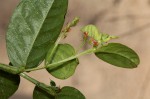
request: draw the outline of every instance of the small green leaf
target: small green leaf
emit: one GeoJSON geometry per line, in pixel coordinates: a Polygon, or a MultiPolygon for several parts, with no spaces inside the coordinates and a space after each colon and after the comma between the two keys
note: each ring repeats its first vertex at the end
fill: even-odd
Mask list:
{"type": "Polygon", "coordinates": [[[60,92],[60,93],[57,94],[55,98],[56,99],[85,99],[85,96],[78,90],[72,87],[66,86],[62,88],[60,92]]]}
{"type": "Polygon", "coordinates": [[[56,84],[52,79],[50,82],[51,87],[52,86],[56,86],[56,84]]]}
{"type": "Polygon", "coordinates": [[[33,92],[33,99],[55,99],[55,97],[49,94],[43,90],[36,86],[33,92]]]}
{"type": "Polygon", "coordinates": [[[127,47],[127,46],[117,43],[109,43],[109,44],[98,49],[95,54],[96,56],[106,62],[119,67],[128,68],[136,68],[140,61],[138,56],[132,49],[127,47]]]}
{"type": "MultiPolygon", "coordinates": [[[[55,77],[59,79],[66,79],[73,75],[77,66],[79,63],[78,59],[74,59],[74,60],[69,61],[62,64],[58,68],[50,69],[52,68],[47,68],[48,72],[55,77]]],[[[56,52],[54,54],[53,59],[50,60],[50,63],[53,63],[64,60],[65,59],[75,55],[76,54],[74,49],[71,45],[67,44],[61,44],[59,45],[58,46],[56,52]]],[[[50,54],[52,50],[50,49],[48,53],[49,54],[50,54]]],[[[49,58],[48,56],[47,58],[49,58]]]]}
{"type": "Polygon", "coordinates": [[[31,68],[36,67],[43,61],[48,50],[50,45],[55,42],[59,35],[63,25],[66,12],[67,12],[68,0],[21,0],[21,1],[14,12],[14,13],[12,17],[8,28],[6,40],[7,42],[7,49],[8,55],[10,60],[14,66],[24,66],[27,68],[31,68]]]}
{"type": "Polygon", "coordinates": [[[88,26],[84,26],[81,30],[82,32],[87,33],[88,36],[91,37],[100,43],[101,37],[102,36],[101,33],[100,34],[98,28],[94,25],[86,25],[88,26]]]}
{"type": "Polygon", "coordinates": [[[20,81],[20,77],[17,75],[10,74],[0,70],[0,99],[7,99],[14,94],[17,90],[19,86],[20,81]]]}

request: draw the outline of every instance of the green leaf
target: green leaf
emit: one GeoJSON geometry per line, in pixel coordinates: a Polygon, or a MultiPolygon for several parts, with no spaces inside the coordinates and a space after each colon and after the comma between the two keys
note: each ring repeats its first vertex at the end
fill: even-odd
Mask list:
{"type": "Polygon", "coordinates": [[[56,86],[56,84],[52,79],[50,82],[51,87],[52,86],[56,86]]]}
{"type": "Polygon", "coordinates": [[[14,66],[26,66],[26,68],[31,68],[35,67],[41,63],[45,57],[50,45],[55,42],[58,37],[61,30],[64,22],[64,18],[66,13],[68,4],[68,0],[21,0],[20,4],[17,7],[12,17],[9,25],[6,39],[7,43],[7,47],[8,55],[10,60],[14,66]]]}
{"type": "Polygon", "coordinates": [[[100,34],[98,28],[94,25],[86,25],[88,26],[84,26],[81,30],[82,32],[87,33],[88,36],[93,38],[95,40],[99,42],[100,42],[102,34],[101,36],[101,32],[100,34]]]}
{"type": "MultiPolygon", "coordinates": [[[[66,79],[73,75],[77,66],[79,63],[78,59],[74,59],[74,60],[69,61],[62,64],[58,64],[62,66],[57,67],[59,68],[50,69],[52,68],[47,68],[47,70],[50,74],[59,79],[66,79]]],[[[74,49],[71,45],[67,44],[59,44],[54,54],[53,59],[50,60],[50,63],[53,63],[64,60],[65,59],[75,55],[76,54],[74,49]]],[[[52,49],[51,47],[48,53],[47,57],[48,59],[48,55],[51,53],[52,49]]]]}
{"type": "Polygon", "coordinates": [[[55,96],[52,96],[46,92],[41,89],[37,87],[35,87],[33,94],[33,99],[85,99],[85,96],[78,90],[72,87],[67,86],[63,87],[61,90],[60,88],[60,92],[55,96]]]}
{"type": "Polygon", "coordinates": [[[19,86],[20,81],[20,77],[17,75],[13,75],[0,70],[0,99],[7,99],[14,94],[17,90],[19,86]]]}
{"type": "Polygon", "coordinates": [[[72,87],[66,86],[62,88],[60,93],[58,93],[55,98],[56,99],[85,99],[85,96],[78,90],[72,87]]]}
{"type": "Polygon", "coordinates": [[[98,49],[95,54],[96,56],[106,62],[119,67],[128,68],[133,68],[137,67],[137,66],[140,62],[138,55],[130,48],[127,47],[127,46],[117,43],[110,43],[106,46],[104,46],[98,49]]]}
{"type": "Polygon", "coordinates": [[[33,99],[55,99],[55,97],[49,94],[43,90],[36,86],[33,92],[33,99]]]}

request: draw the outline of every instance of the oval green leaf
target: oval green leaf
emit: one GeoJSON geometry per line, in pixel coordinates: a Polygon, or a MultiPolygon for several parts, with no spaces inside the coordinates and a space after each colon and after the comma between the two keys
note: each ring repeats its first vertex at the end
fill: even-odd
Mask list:
{"type": "Polygon", "coordinates": [[[55,99],[55,97],[49,94],[43,90],[36,86],[34,89],[33,94],[33,99],[55,99]]]}
{"type": "Polygon", "coordinates": [[[60,92],[60,93],[57,94],[55,98],[56,99],[86,99],[84,95],[78,90],[72,87],[66,86],[62,88],[60,92]]]}
{"type": "Polygon", "coordinates": [[[124,45],[117,43],[110,43],[106,46],[104,46],[98,49],[95,54],[96,56],[106,62],[119,67],[128,68],[136,68],[137,66],[140,62],[138,55],[130,48],[124,45]]]}
{"type": "Polygon", "coordinates": [[[7,99],[14,94],[17,90],[19,86],[20,81],[20,77],[17,75],[10,74],[0,70],[0,99],[7,99]]]}
{"type": "Polygon", "coordinates": [[[66,13],[68,4],[68,0],[21,0],[21,1],[17,7],[12,17],[8,28],[6,40],[7,42],[7,49],[8,55],[10,60],[14,66],[26,66],[26,68],[31,68],[35,67],[41,63],[45,57],[51,43],[54,43],[58,37],[61,30],[64,22],[64,18],[66,13]]]}
{"type": "Polygon", "coordinates": [[[60,88],[60,92],[55,95],[57,96],[52,96],[46,92],[41,89],[37,87],[35,87],[33,94],[33,99],[85,99],[85,96],[78,90],[72,87],[66,86],[64,87],[61,89],[60,88]]]}
{"type": "MultiPolygon", "coordinates": [[[[47,70],[50,74],[59,79],[66,79],[73,75],[77,66],[79,63],[78,59],[74,59],[74,60],[69,61],[62,64],[58,64],[61,65],[57,68],[52,68],[54,69],[48,68],[47,69],[47,70]]],[[[53,56],[53,59],[49,60],[52,61],[49,63],[53,63],[64,60],[65,59],[75,55],[76,54],[74,49],[71,45],[67,44],[59,44],[53,56]]],[[[52,49],[51,47],[48,53],[48,54],[51,53],[52,49]]]]}

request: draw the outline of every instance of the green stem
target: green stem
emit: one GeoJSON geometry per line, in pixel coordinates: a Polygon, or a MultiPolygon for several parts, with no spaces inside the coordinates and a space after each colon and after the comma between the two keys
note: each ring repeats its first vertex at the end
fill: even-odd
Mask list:
{"type": "Polygon", "coordinates": [[[0,70],[13,74],[18,74],[24,71],[24,67],[19,67],[11,66],[3,64],[0,64],[0,70]]]}
{"type": "Polygon", "coordinates": [[[48,65],[50,63],[53,56],[58,46],[58,45],[62,38],[66,38],[64,37],[68,34],[66,34],[70,28],[74,26],[79,22],[79,18],[77,17],[76,17],[72,20],[73,21],[67,24],[67,25],[64,29],[64,31],[63,29],[59,36],[56,42],[55,43],[53,49],[52,47],[52,51],[48,52],[47,57],[46,55],[45,65],[48,65]]]}
{"type": "Polygon", "coordinates": [[[20,73],[19,75],[29,81],[36,85],[38,87],[50,94],[50,95],[55,96],[56,94],[55,90],[52,88],[52,87],[40,82],[33,78],[24,73],[20,73]]]}
{"type": "Polygon", "coordinates": [[[83,38],[83,40],[77,51],[77,52],[82,48],[84,48],[82,47],[86,44],[87,38],[83,38]]]}
{"type": "Polygon", "coordinates": [[[83,55],[90,54],[96,51],[96,48],[92,48],[90,49],[89,49],[74,56],[72,56],[68,58],[54,63],[50,64],[49,64],[46,66],[33,68],[31,69],[26,69],[25,72],[34,71],[43,69],[47,68],[51,69],[58,68],[60,66],[62,66],[60,65],[66,62],[77,58],[83,55]]]}
{"type": "Polygon", "coordinates": [[[64,32],[61,32],[61,33],[56,42],[54,45],[53,49],[52,47],[52,52],[51,50],[49,55],[49,51],[46,57],[45,64],[46,65],[50,63],[50,61],[52,58],[58,46],[58,45],[64,34],[64,32]]]}

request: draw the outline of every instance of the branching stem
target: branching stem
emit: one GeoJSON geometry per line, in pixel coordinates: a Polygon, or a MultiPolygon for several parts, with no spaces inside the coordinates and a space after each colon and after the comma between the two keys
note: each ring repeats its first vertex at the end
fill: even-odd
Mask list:
{"type": "Polygon", "coordinates": [[[20,73],[19,75],[27,80],[31,82],[37,86],[51,95],[54,96],[56,95],[56,92],[52,87],[40,82],[33,78],[24,73],[20,73]]]}
{"type": "Polygon", "coordinates": [[[47,57],[45,63],[45,65],[49,64],[51,59],[52,59],[53,56],[62,38],[65,38],[67,36],[67,32],[69,32],[70,28],[74,26],[79,22],[79,18],[77,17],[75,17],[71,22],[67,24],[67,26],[63,29],[58,38],[54,45],[54,47],[53,47],[51,52],[50,53],[47,57]]]}
{"type": "Polygon", "coordinates": [[[34,71],[43,69],[48,68],[50,69],[48,70],[52,69],[57,68],[60,66],[62,66],[60,65],[66,62],[77,58],[83,55],[94,53],[96,50],[96,48],[92,48],[90,49],[89,49],[85,51],[75,55],[76,56],[72,56],[63,60],[50,64],[47,65],[42,67],[38,67],[30,69],[26,69],[25,72],[34,71]]]}
{"type": "Polygon", "coordinates": [[[3,64],[0,64],[0,70],[2,70],[9,73],[14,74],[18,74],[22,72],[23,72],[25,67],[19,67],[11,66],[3,64]]]}

